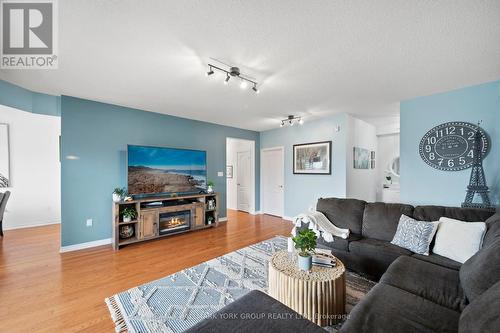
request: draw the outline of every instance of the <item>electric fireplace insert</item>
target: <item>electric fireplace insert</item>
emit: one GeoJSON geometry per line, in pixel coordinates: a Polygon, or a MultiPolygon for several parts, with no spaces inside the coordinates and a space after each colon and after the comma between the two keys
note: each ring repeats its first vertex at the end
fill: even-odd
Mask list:
{"type": "Polygon", "coordinates": [[[168,213],[161,213],[159,216],[159,234],[162,235],[174,232],[185,230],[189,230],[190,228],[191,213],[190,209],[185,211],[174,212],[168,213]]]}

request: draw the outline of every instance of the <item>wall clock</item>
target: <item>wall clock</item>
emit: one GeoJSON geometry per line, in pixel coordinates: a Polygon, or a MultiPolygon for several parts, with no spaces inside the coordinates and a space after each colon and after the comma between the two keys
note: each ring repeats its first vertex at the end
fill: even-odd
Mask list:
{"type": "MultiPolygon", "coordinates": [[[[429,165],[437,169],[445,171],[457,171],[466,169],[471,167],[473,163],[474,153],[473,147],[474,143],[474,135],[477,125],[465,122],[448,122],[437,126],[428,131],[423,137],[420,142],[419,151],[421,158],[429,165]]],[[[478,128],[482,134],[481,147],[483,158],[488,154],[490,147],[490,140],[486,132],[482,128],[478,128]]]]}

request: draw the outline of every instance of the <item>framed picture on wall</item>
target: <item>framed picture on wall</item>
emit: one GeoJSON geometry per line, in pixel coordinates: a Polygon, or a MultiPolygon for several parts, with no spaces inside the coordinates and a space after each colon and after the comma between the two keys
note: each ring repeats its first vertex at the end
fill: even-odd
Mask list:
{"type": "Polygon", "coordinates": [[[229,178],[233,178],[233,166],[231,165],[227,165],[226,168],[226,177],[229,178]]]}
{"type": "Polygon", "coordinates": [[[306,174],[327,175],[331,175],[331,149],[332,141],[326,141],[322,142],[301,144],[297,144],[293,146],[293,174],[306,174]]]}
{"type": "Polygon", "coordinates": [[[370,167],[370,151],[366,149],[357,147],[353,147],[353,165],[354,169],[369,169],[370,167]]]}
{"type": "Polygon", "coordinates": [[[0,188],[6,188],[10,186],[10,170],[9,149],[9,129],[7,124],[0,123],[0,188]]]}

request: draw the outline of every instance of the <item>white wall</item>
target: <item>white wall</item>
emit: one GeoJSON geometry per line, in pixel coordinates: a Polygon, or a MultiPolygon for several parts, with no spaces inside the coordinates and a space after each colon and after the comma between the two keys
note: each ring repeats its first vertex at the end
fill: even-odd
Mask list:
{"type": "MultiPolygon", "coordinates": [[[[252,141],[229,138],[227,138],[226,153],[226,157],[227,165],[233,165],[233,178],[226,178],[227,186],[227,208],[237,210],[237,152],[249,151],[253,152],[252,157],[254,161],[255,157],[254,144],[252,141]]],[[[255,207],[255,202],[250,206],[255,207]]]]}
{"type": "Polygon", "coordinates": [[[347,155],[347,184],[346,193],[348,198],[355,198],[372,202],[376,200],[376,188],[377,190],[376,179],[377,169],[354,169],[353,164],[353,147],[357,147],[367,149],[371,151],[375,151],[377,157],[377,144],[376,127],[373,125],[362,120],[349,116],[348,121],[347,155]]]}
{"type": "MultiPolygon", "coordinates": [[[[378,164],[377,171],[377,201],[382,201],[382,190],[383,184],[387,182],[385,178],[389,171],[389,165],[392,161],[394,157],[400,156],[400,136],[399,132],[397,133],[387,134],[378,136],[378,155],[377,160],[378,164]]],[[[393,184],[399,184],[399,178],[392,176],[393,184]]]]}
{"type": "Polygon", "coordinates": [[[60,117],[36,114],[1,105],[0,106],[0,123],[9,123],[10,155],[10,169],[11,187],[7,190],[12,191],[4,218],[3,226],[5,230],[23,227],[55,223],[60,223],[60,174],[59,151],[60,117]]]}

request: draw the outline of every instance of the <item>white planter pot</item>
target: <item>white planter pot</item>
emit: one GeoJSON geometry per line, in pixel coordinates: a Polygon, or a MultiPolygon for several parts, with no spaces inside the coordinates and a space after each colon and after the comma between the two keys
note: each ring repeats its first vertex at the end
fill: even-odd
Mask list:
{"type": "Polygon", "coordinates": [[[213,193],[214,191],[212,186],[208,186],[207,189],[207,193],[213,193]]]}
{"type": "Polygon", "coordinates": [[[299,269],[304,270],[302,271],[307,271],[311,270],[312,266],[312,257],[310,256],[304,257],[300,255],[298,255],[298,265],[299,269]]]}
{"type": "Polygon", "coordinates": [[[123,222],[127,222],[125,223],[131,222],[132,218],[131,220],[131,217],[125,217],[124,215],[123,220],[123,222]]]}
{"type": "Polygon", "coordinates": [[[116,202],[114,203],[122,201],[122,197],[120,195],[113,193],[113,202],[116,202]]]}

